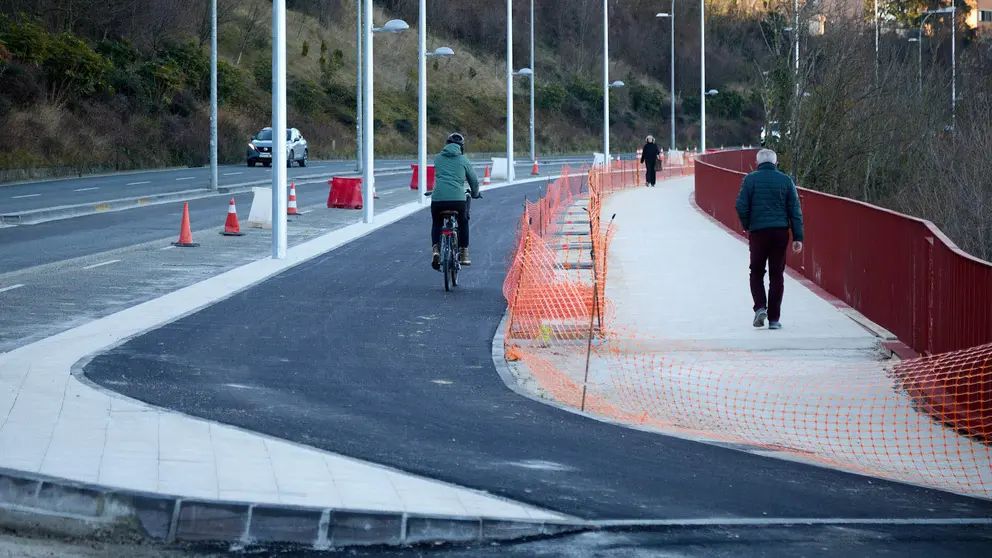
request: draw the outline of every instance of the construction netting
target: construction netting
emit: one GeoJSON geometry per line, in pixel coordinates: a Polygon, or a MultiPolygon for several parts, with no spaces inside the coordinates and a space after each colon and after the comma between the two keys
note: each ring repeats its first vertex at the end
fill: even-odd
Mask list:
{"type": "MultiPolygon", "coordinates": [[[[617,228],[611,215],[603,214],[603,203],[611,194],[644,186],[644,169],[636,160],[567,171],[533,202],[526,205],[503,290],[509,307],[504,339],[506,359],[528,371],[546,397],[616,421],[649,427],[677,435],[741,444],[794,455],[806,461],[856,472],[988,498],[992,495],[992,403],[992,345],[917,360],[826,358],[797,351],[745,351],[693,341],[666,339],[616,323],[616,309],[607,294],[610,246],[617,228]]],[[[692,174],[692,157],[688,154],[658,166],[658,180],[692,174]]]]}

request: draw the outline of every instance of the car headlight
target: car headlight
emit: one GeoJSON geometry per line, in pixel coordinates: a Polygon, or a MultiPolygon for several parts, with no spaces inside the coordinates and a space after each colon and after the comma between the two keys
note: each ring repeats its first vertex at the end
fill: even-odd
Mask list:
{"type": "Polygon", "coordinates": [[[255,147],[253,143],[248,143],[248,147],[252,150],[254,151],[258,151],[256,147],[255,147]]]}

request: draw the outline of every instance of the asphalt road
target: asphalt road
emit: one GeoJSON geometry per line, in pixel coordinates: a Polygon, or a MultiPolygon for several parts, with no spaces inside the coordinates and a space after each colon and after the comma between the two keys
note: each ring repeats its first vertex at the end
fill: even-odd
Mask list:
{"type": "Polygon", "coordinates": [[[95,359],[84,369],[87,376],[104,387],[150,403],[495,494],[589,519],[671,519],[744,517],[841,518],[992,517],[992,503],[609,425],[517,396],[501,383],[491,359],[491,340],[506,308],[501,289],[524,195],[534,199],[536,185],[497,189],[471,207],[473,267],[462,273],[457,291],[445,294],[440,275],[429,267],[426,215],[416,214],[196,313],[134,339],[95,359]],[[292,293],[293,304],[286,305],[285,293],[292,293]]]}
{"type": "MultiPolygon", "coordinates": [[[[0,185],[0,215],[60,206],[90,203],[190,190],[210,188],[210,168],[206,167],[108,175],[6,185],[0,185]]],[[[271,179],[272,168],[226,165],[218,168],[218,186],[230,186],[267,180],[271,179]]],[[[288,168],[289,181],[304,176],[354,173],[355,165],[354,161],[341,161],[325,162],[311,161],[305,169],[295,166],[288,168]]],[[[402,168],[411,174],[410,165],[415,164],[415,160],[381,160],[376,162],[377,172],[402,168]]],[[[518,176],[531,168],[530,163],[519,159],[516,167],[518,176]]],[[[547,163],[566,160],[577,161],[584,160],[577,158],[548,157],[547,163]]],[[[487,160],[479,160],[483,166],[487,160]]]]}
{"type": "MultiPolygon", "coordinates": [[[[0,275],[36,266],[94,254],[174,236],[178,239],[182,216],[183,202],[174,202],[90,215],[23,226],[0,228],[0,275]]],[[[189,200],[191,228],[195,239],[197,231],[223,226],[226,219],[230,198],[234,197],[240,221],[244,224],[250,212],[253,193],[233,194],[189,200]]],[[[297,185],[297,203],[300,208],[325,204],[329,191],[325,179],[316,183],[297,185]]],[[[409,189],[411,174],[377,177],[376,184],[377,195],[390,195],[391,191],[409,189]]],[[[548,174],[560,172],[561,164],[548,163],[541,170],[548,174]]]]}
{"type": "MultiPolygon", "coordinates": [[[[252,548],[243,555],[286,558],[317,558],[329,556],[380,558],[703,558],[873,558],[882,557],[905,558],[971,558],[987,556],[992,540],[992,530],[987,527],[853,526],[819,526],[726,528],[722,527],[661,529],[631,532],[593,532],[548,539],[511,543],[489,543],[482,545],[421,546],[410,548],[352,548],[328,551],[281,548],[269,551],[252,548]]],[[[0,558],[132,558],[136,556],[151,558],[224,558],[232,555],[226,548],[203,545],[191,546],[112,543],[84,540],[34,538],[6,535],[0,530],[0,558]]]]}

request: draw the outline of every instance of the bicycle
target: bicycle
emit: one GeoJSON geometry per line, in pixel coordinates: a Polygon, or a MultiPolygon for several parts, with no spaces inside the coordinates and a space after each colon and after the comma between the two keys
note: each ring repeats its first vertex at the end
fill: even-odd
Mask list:
{"type": "MultiPolygon", "coordinates": [[[[457,275],[461,268],[460,258],[455,255],[458,245],[458,232],[457,219],[458,211],[447,210],[440,213],[444,218],[442,229],[442,234],[439,248],[441,264],[439,270],[444,278],[444,287],[446,291],[450,291],[452,287],[457,287],[457,275]]],[[[471,190],[466,189],[466,219],[468,218],[471,200],[471,190]]],[[[430,197],[434,192],[425,192],[425,197],[430,197]]],[[[478,199],[483,198],[480,192],[478,199]]]]}

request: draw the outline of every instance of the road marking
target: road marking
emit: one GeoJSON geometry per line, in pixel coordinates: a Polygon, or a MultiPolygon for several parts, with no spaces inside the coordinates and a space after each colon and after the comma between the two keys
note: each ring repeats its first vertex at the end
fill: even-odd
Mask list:
{"type": "Polygon", "coordinates": [[[992,525],[992,518],[832,518],[714,518],[647,520],[593,520],[588,523],[600,528],[641,527],[663,527],[736,526],[793,526],[834,525],[917,525],[921,526],[936,525],[992,525]]]}
{"type": "Polygon", "coordinates": [[[120,259],[112,260],[88,266],[83,267],[84,270],[88,270],[116,263],[121,261],[120,259]]]}
{"type": "Polygon", "coordinates": [[[242,172],[232,172],[230,173],[223,173],[223,176],[227,176],[240,175],[244,173],[242,172]]]}
{"type": "Polygon", "coordinates": [[[12,199],[18,199],[29,198],[38,197],[42,195],[40,194],[27,194],[29,195],[25,195],[13,196],[12,199]]]}
{"type": "Polygon", "coordinates": [[[192,180],[196,178],[197,177],[179,177],[181,178],[176,178],[176,181],[181,181],[192,180]]]}
{"type": "Polygon", "coordinates": [[[162,251],[167,250],[174,249],[175,247],[174,245],[171,245],[161,248],[162,251]]]}
{"type": "Polygon", "coordinates": [[[149,181],[138,181],[140,182],[135,182],[126,184],[126,186],[131,186],[147,184],[152,183],[149,181]]]}
{"type": "Polygon", "coordinates": [[[0,288],[0,293],[11,291],[15,289],[20,288],[24,286],[24,284],[14,284],[16,285],[7,286],[9,287],[0,288]]]}
{"type": "Polygon", "coordinates": [[[89,188],[83,188],[73,190],[76,192],[82,192],[96,190],[100,188],[98,187],[87,187],[89,188]]]}

